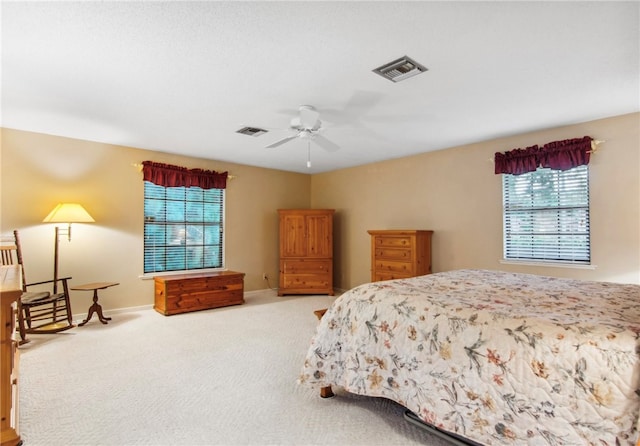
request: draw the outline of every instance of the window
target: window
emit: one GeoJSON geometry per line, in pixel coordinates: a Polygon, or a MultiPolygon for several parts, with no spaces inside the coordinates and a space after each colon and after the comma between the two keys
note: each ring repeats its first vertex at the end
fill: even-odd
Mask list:
{"type": "Polygon", "coordinates": [[[511,260],[536,261],[546,263],[557,262],[579,264],[590,264],[589,188],[588,183],[588,165],[584,165],[563,171],[546,168],[539,168],[535,171],[519,175],[503,174],[504,241],[504,259],[511,260]]]}
{"type": "Polygon", "coordinates": [[[191,270],[223,267],[223,228],[224,206],[224,189],[202,189],[198,187],[163,187],[145,180],[144,185],[144,273],[191,270]]]}

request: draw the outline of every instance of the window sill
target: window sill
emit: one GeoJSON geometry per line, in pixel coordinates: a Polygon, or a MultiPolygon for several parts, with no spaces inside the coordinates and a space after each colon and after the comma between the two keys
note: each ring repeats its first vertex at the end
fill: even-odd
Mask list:
{"type": "Polygon", "coordinates": [[[206,269],[183,270],[179,271],[167,271],[151,273],[146,273],[138,276],[139,279],[144,280],[152,280],[156,277],[161,276],[175,275],[186,274],[197,274],[215,272],[222,271],[226,271],[228,268],[208,268],[206,269]]]}
{"type": "Polygon", "coordinates": [[[498,262],[502,264],[521,265],[525,266],[548,267],[554,267],[563,268],[578,269],[595,270],[598,266],[591,264],[579,264],[567,262],[540,261],[530,261],[506,259],[502,259],[498,262]]]}

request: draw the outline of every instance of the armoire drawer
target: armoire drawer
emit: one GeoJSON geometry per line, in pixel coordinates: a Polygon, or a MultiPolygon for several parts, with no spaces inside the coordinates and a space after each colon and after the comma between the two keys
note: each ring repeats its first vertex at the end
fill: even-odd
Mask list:
{"type": "Polygon", "coordinates": [[[284,274],[283,277],[285,287],[299,290],[304,289],[327,289],[331,284],[331,279],[329,274],[284,274]]]}
{"type": "Polygon", "coordinates": [[[281,265],[282,273],[287,274],[326,274],[331,272],[332,264],[332,260],[318,260],[296,259],[289,259],[287,260],[281,260],[281,265]]]}

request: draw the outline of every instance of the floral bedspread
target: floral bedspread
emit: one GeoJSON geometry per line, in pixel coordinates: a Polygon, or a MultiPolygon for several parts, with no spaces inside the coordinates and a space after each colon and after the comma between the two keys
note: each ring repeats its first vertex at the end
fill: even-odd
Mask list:
{"type": "Polygon", "coordinates": [[[314,387],[334,385],[353,393],[391,399],[405,406],[427,423],[483,444],[586,445],[637,445],[640,428],[640,286],[574,280],[483,270],[459,270],[413,278],[365,284],[346,292],[335,301],[321,320],[306,357],[299,382],[314,387]]]}

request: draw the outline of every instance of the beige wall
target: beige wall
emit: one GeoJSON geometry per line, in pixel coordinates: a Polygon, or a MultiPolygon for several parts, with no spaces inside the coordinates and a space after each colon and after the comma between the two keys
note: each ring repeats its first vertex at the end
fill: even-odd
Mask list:
{"type": "MultiPolygon", "coordinates": [[[[117,281],[121,286],[102,291],[100,301],[105,309],[141,306],[153,304],[153,280],[141,280],[143,260],[143,187],[142,174],[134,165],[146,160],[228,172],[237,177],[228,182],[226,197],[225,235],[227,268],[245,272],[245,289],[249,291],[267,288],[261,273],[268,273],[272,287],[277,286],[278,262],[278,208],[309,208],[310,176],[201,159],[7,129],[2,129],[0,160],[1,177],[0,186],[1,209],[0,230],[2,235],[10,234],[13,229],[19,229],[23,243],[27,281],[32,282],[52,278],[54,225],[41,223],[43,219],[58,202],[78,202],[84,205],[97,222],[92,224],[73,224],[71,243],[64,238],[60,244],[60,274],[73,276],[72,285],[100,281],[117,281]]],[[[86,312],[92,300],[89,292],[72,291],[72,307],[75,313],[86,312]]]]}
{"type": "Polygon", "coordinates": [[[540,131],[316,175],[312,177],[312,207],[330,207],[336,209],[336,283],[344,290],[370,280],[370,241],[367,229],[433,229],[433,272],[462,268],[497,269],[565,277],[632,283],[640,283],[640,114],[631,114],[581,124],[540,131]],[[499,263],[502,256],[502,223],[501,176],[493,174],[493,165],[489,160],[497,152],[586,135],[605,141],[591,158],[590,181],[592,261],[596,269],[518,266],[499,263]]]}
{"type": "MultiPolygon", "coordinates": [[[[238,178],[229,181],[226,200],[226,267],[244,272],[246,291],[264,289],[263,271],[271,277],[270,286],[277,287],[278,261],[277,208],[335,208],[335,287],[346,289],[368,281],[370,264],[368,229],[407,228],[434,229],[433,262],[434,272],[463,268],[484,268],[640,284],[640,113],[576,125],[556,128],[312,176],[13,130],[2,129],[0,160],[0,233],[6,235],[16,228],[22,231],[28,282],[52,277],[53,251],[53,225],[40,222],[56,203],[61,202],[82,202],[96,220],[94,224],[74,224],[72,241],[61,240],[60,274],[73,276],[72,284],[100,281],[117,281],[122,285],[104,291],[100,301],[107,310],[153,304],[153,281],[141,280],[143,257],[143,185],[140,172],[133,165],[146,160],[229,172],[238,178]],[[502,254],[501,183],[489,160],[495,152],[587,135],[606,141],[590,163],[592,254],[595,270],[504,265],[499,262],[502,254]]],[[[72,304],[75,313],[85,312],[90,303],[89,293],[73,291],[72,304]]]]}

